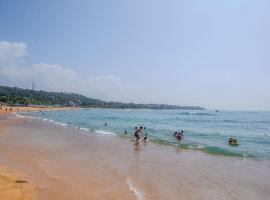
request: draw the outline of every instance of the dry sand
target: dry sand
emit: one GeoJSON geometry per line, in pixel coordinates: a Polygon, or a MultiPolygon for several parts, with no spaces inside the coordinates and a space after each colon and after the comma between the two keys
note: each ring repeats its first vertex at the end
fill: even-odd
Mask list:
{"type": "MultiPolygon", "coordinates": [[[[25,175],[20,172],[16,171],[12,171],[12,170],[1,167],[0,168],[0,200],[31,200],[35,199],[35,187],[33,183],[25,178],[25,175]]],[[[16,120],[16,121],[8,119],[7,117],[0,113],[0,137],[4,137],[7,132],[7,127],[10,126],[14,125],[14,123],[19,123],[22,121],[20,120],[16,120]]]]}
{"type": "Polygon", "coordinates": [[[0,170],[0,200],[31,200],[36,199],[35,196],[36,192],[35,191],[35,186],[20,173],[6,169],[1,167],[0,170]]]}

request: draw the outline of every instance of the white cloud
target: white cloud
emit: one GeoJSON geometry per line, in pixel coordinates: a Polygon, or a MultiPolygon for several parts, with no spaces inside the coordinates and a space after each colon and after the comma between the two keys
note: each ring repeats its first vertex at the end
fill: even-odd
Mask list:
{"type": "Polygon", "coordinates": [[[0,41],[0,64],[6,64],[15,62],[19,58],[24,56],[27,54],[26,47],[27,49],[27,45],[24,43],[9,42],[5,41],[0,41]]]}
{"type": "Polygon", "coordinates": [[[90,97],[99,98],[106,100],[115,100],[130,101],[137,96],[134,93],[134,85],[124,83],[118,78],[112,75],[96,76],[81,80],[75,70],[56,64],[48,64],[44,63],[34,64],[30,66],[21,66],[17,61],[22,58],[27,54],[26,48],[26,44],[22,43],[13,43],[4,41],[0,41],[0,85],[15,86],[25,88],[30,88],[33,80],[36,82],[37,89],[53,91],[72,92],[83,94],[90,97]]]}

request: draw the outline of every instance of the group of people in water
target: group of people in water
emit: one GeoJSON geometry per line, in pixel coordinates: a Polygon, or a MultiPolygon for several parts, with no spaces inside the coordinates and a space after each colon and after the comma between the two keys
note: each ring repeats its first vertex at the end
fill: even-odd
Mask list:
{"type": "MultiPolygon", "coordinates": [[[[148,139],[148,133],[146,131],[146,127],[141,126],[139,127],[135,126],[137,127],[134,127],[134,136],[136,141],[139,141],[143,135],[143,140],[145,143],[148,139]]],[[[184,130],[180,130],[182,131],[178,131],[174,132],[174,135],[173,135],[176,139],[180,141],[184,139],[184,130]]],[[[124,133],[126,135],[128,134],[127,130],[125,130],[124,133]]],[[[105,121],[104,126],[108,126],[108,125],[105,121]]]]}
{"type": "MultiPolygon", "coordinates": [[[[142,127],[141,125],[138,129],[137,125],[135,128],[134,126],[134,136],[136,141],[139,141],[141,137],[142,134],[143,136],[143,140],[145,143],[148,139],[148,135],[146,131],[146,127],[142,127]]],[[[125,130],[124,133],[126,135],[129,133],[125,130]]]]}
{"type": "Polygon", "coordinates": [[[174,133],[174,137],[178,140],[180,141],[184,139],[184,131],[182,130],[178,132],[177,131],[174,133]]]}
{"type": "MultiPolygon", "coordinates": [[[[140,126],[138,129],[137,125],[134,129],[134,136],[136,139],[136,141],[139,141],[141,137],[142,134],[144,136],[143,141],[146,142],[148,138],[148,135],[146,131],[146,127],[144,127],[140,126]]],[[[184,139],[184,131],[182,130],[178,132],[176,132],[174,133],[174,137],[178,140],[180,141],[184,139]]],[[[127,133],[126,129],[124,133],[127,134],[127,133]]]]}
{"type": "Polygon", "coordinates": [[[136,141],[139,141],[141,137],[142,134],[144,136],[143,141],[146,142],[148,138],[148,135],[146,131],[146,127],[139,126],[141,127],[137,128],[139,127],[134,127],[134,135],[136,139],[136,141]]]}

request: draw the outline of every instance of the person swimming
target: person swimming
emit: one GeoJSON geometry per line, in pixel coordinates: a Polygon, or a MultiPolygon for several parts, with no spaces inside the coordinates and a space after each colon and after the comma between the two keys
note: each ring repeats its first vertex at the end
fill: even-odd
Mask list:
{"type": "Polygon", "coordinates": [[[182,139],[181,133],[179,131],[176,136],[176,139],[181,141],[182,139]]]}
{"type": "Polygon", "coordinates": [[[180,140],[184,139],[184,131],[182,130],[179,132],[175,132],[174,135],[176,138],[176,139],[182,141],[180,140]]]}
{"type": "Polygon", "coordinates": [[[127,133],[126,129],[124,132],[125,136],[127,133]]]}

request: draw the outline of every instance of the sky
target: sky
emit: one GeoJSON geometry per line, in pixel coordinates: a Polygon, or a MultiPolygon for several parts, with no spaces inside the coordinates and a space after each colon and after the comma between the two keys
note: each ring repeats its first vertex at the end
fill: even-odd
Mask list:
{"type": "Polygon", "coordinates": [[[17,1],[13,0],[0,0],[0,85],[13,86],[25,88],[31,88],[31,82],[36,81],[36,90],[75,92],[94,98],[117,101],[141,103],[159,103],[202,106],[211,109],[242,110],[270,110],[270,0],[228,0],[224,1],[208,0],[113,0],[48,0],[44,1],[38,0],[17,1]]]}

